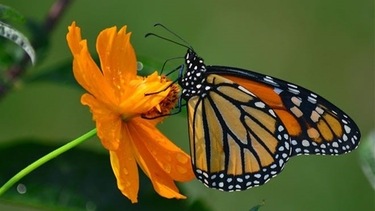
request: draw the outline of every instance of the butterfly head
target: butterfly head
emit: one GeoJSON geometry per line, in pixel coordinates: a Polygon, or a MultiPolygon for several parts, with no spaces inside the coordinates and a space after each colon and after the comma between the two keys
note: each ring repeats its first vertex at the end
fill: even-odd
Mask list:
{"type": "Polygon", "coordinates": [[[185,58],[186,70],[183,76],[180,78],[179,83],[182,88],[182,97],[187,100],[193,96],[201,94],[204,88],[205,77],[206,67],[202,58],[200,58],[192,48],[188,48],[185,58]]]}

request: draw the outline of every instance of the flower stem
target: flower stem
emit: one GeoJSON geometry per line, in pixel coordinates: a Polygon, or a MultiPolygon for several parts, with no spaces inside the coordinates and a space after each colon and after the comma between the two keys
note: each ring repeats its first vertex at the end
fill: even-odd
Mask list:
{"type": "Polygon", "coordinates": [[[4,193],[12,186],[22,178],[37,168],[56,157],[74,147],[81,143],[82,143],[95,135],[97,131],[96,128],[92,130],[72,141],[66,144],[51,152],[32,163],[25,168],[19,172],[4,184],[0,189],[0,196],[4,193]]]}

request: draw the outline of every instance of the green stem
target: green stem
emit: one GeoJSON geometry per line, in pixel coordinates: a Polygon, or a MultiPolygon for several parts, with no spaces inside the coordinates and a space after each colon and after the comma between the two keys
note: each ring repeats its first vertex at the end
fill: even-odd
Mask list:
{"type": "Polygon", "coordinates": [[[83,142],[87,140],[95,135],[97,131],[96,129],[93,129],[80,137],[62,146],[46,155],[42,157],[25,168],[19,172],[4,184],[0,189],[0,196],[4,193],[12,186],[22,178],[37,168],[54,158],[74,147],[83,142]]]}

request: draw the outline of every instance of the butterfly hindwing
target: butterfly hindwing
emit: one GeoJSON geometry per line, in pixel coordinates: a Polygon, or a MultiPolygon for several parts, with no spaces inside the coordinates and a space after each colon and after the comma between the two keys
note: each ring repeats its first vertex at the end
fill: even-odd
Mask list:
{"type": "Polygon", "coordinates": [[[194,96],[189,99],[188,104],[189,133],[191,148],[191,153],[193,164],[198,179],[208,186],[226,191],[243,190],[252,187],[261,185],[280,172],[289,158],[290,152],[290,139],[284,126],[273,110],[255,95],[237,84],[218,75],[210,74],[206,79],[204,86],[210,88],[204,92],[203,96],[194,96]]]}

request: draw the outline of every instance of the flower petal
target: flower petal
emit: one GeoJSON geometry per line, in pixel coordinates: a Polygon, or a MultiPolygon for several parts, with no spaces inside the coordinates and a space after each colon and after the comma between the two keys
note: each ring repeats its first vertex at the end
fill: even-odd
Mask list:
{"type": "Polygon", "coordinates": [[[73,55],[76,54],[77,54],[81,51],[82,47],[80,43],[82,40],[81,35],[81,31],[79,27],[77,27],[75,22],[72,22],[71,26],[68,27],[68,31],[69,31],[66,36],[69,48],[70,48],[73,55]]]}
{"type": "Polygon", "coordinates": [[[110,159],[113,171],[116,177],[117,181],[117,185],[123,194],[130,199],[132,203],[137,203],[137,197],[139,189],[139,185],[138,170],[137,166],[136,161],[133,156],[132,138],[126,126],[127,125],[123,125],[123,137],[120,144],[118,149],[114,151],[110,151],[110,159]]]}
{"type": "Polygon", "coordinates": [[[106,79],[111,84],[118,95],[121,99],[121,95],[127,95],[131,94],[127,88],[129,85],[129,81],[130,81],[136,78],[137,70],[137,62],[134,50],[130,42],[130,37],[131,33],[126,33],[126,25],[117,32],[117,28],[113,27],[103,30],[99,35],[97,39],[96,47],[99,55],[101,64],[101,68],[106,79]]]}
{"type": "Polygon", "coordinates": [[[84,105],[89,105],[90,109],[93,114],[93,118],[95,121],[98,135],[104,147],[109,150],[117,150],[119,146],[120,140],[122,136],[121,125],[122,125],[122,121],[118,114],[114,113],[113,111],[100,101],[99,101],[90,94],[84,94],[81,98],[81,103],[84,105]]]}
{"type": "Polygon", "coordinates": [[[136,117],[133,122],[138,128],[138,132],[143,135],[140,137],[142,141],[155,159],[165,172],[174,180],[183,182],[192,180],[195,177],[192,168],[190,156],[174,144],[166,137],[155,127],[153,123],[139,117],[136,117]]]}
{"type": "Polygon", "coordinates": [[[137,79],[130,81],[129,87],[131,90],[131,95],[127,96],[127,98],[122,100],[120,106],[123,113],[127,113],[127,112],[131,111],[137,114],[141,114],[145,113],[150,110],[154,107],[158,105],[168,94],[170,90],[169,88],[164,91],[163,90],[169,86],[171,82],[161,81],[160,76],[159,77],[156,71],[145,79],[140,77],[137,79]],[[145,95],[149,93],[151,95],[145,95]]]}
{"type": "Polygon", "coordinates": [[[108,103],[109,104],[117,103],[112,88],[105,79],[103,75],[98,67],[92,58],[88,50],[86,40],[81,40],[80,28],[76,26],[74,22],[69,28],[69,31],[67,37],[68,44],[71,50],[74,57],[73,64],[73,72],[76,79],[81,86],[96,97],[96,98],[108,103]],[[97,85],[100,84],[100,86],[97,85]]]}
{"type": "MultiPolygon", "coordinates": [[[[179,193],[178,189],[170,175],[163,169],[159,165],[154,156],[147,148],[145,144],[144,136],[153,136],[154,133],[148,134],[144,133],[148,131],[143,131],[139,124],[135,123],[134,118],[128,123],[129,131],[133,136],[134,154],[136,159],[138,163],[147,176],[151,179],[154,188],[157,193],[162,196],[166,198],[174,198],[183,199],[187,197],[179,193]]],[[[152,137],[151,139],[146,141],[152,141],[152,137]]],[[[154,130],[158,130],[155,127],[154,130]]]]}

